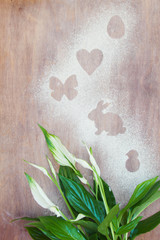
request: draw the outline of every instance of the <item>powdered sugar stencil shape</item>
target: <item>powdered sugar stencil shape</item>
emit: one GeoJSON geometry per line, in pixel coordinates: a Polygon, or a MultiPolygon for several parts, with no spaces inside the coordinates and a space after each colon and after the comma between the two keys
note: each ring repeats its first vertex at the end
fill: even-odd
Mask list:
{"type": "MultiPolygon", "coordinates": [[[[87,144],[92,146],[96,157],[102,171],[102,176],[112,187],[116,194],[118,201],[125,201],[121,196],[125,194],[127,200],[136,184],[144,180],[157,174],[154,162],[157,153],[155,143],[152,142],[151,139],[142,137],[142,122],[137,122],[134,118],[129,115],[128,108],[126,99],[129,93],[124,89],[125,94],[122,97],[122,102],[121,106],[117,108],[117,92],[123,90],[110,87],[110,81],[113,74],[112,71],[114,65],[128,57],[132,50],[132,38],[137,30],[138,14],[132,6],[127,1],[117,7],[112,3],[109,8],[96,9],[94,16],[89,18],[84,27],[83,25],[80,32],[72,36],[70,41],[65,42],[62,51],[66,53],[66,57],[61,59],[54,65],[51,68],[46,66],[46,71],[43,79],[39,79],[39,84],[32,87],[36,99],[39,105],[46,112],[43,114],[48,116],[47,121],[52,121],[53,118],[59,120],[64,121],[64,130],[68,126],[72,126],[72,132],[66,134],[72,134],[77,140],[80,146],[83,139],[87,144]],[[106,114],[109,112],[119,117],[118,121],[122,120],[119,130],[122,134],[117,134],[111,129],[109,129],[110,136],[104,131],[99,135],[95,135],[95,123],[88,118],[88,114],[92,112],[102,99],[106,103],[110,103],[106,110],[106,114]],[[68,101],[67,97],[57,97],[62,101],[53,101],[50,90],[49,85],[50,80],[55,77],[61,81],[61,86],[64,85],[67,78],[75,74],[78,84],[76,88],[78,93],[72,101],[68,101]],[[84,48],[90,54],[94,48],[102,52],[103,56],[103,60],[99,61],[100,64],[95,65],[93,69],[89,71],[82,66],[77,59],[77,52],[84,48]],[[139,153],[138,158],[141,159],[141,167],[136,171],[132,173],[126,169],[126,155],[131,149],[135,149],[139,153]],[[120,37],[111,38],[107,32],[107,27],[114,16],[119,16],[124,24],[123,33],[116,34],[120,37]],[[128,183],[130,186],[128,193],[128,183]]],[[[108,31],[111,36],[111,25],[108,31]]],[[[124,82],[128,80],[124,78],[124,82]]]]}

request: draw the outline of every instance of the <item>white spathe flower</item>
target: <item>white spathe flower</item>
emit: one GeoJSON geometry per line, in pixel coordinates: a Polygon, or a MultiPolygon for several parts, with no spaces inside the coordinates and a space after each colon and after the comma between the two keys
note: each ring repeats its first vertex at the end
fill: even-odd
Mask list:
{"type": "Polygon", "coordinates": [[[75,165],[75,158],[67,149],[61,142],[59,138],[60,137],[58,137],[55,135],[49,135],[52,136],[55,140],[55,144],[56,142],[55,147],[56,145],[57,149],[59,149],[66,158],[74,165],[75,165]]]}
{"type": "Polygon", "coordinates": [[[57,206],[52,206],[52,208],[51,206],[49,210],[53,213],[58,217],[63,217],[63,214],[62,216],[61,212],[57,206]]]}
{"type": "MultiPolygon", "coordinates": [[[[82,166],[87,169],[92,170],[91,166],[85,161],[86,160],[76,158],[76,162],[78,163],[82,166]]],[[[88,183],[87,179],[83,176],[82,177],[78,176],[79,180],[84,184],[88,184],[88,183]]]]}
{"type": "Polygon", "coordinates": [[[46,157],[48,162],[53,176],[56,181],[56,172],[51,162],[48,157],[47,155],[46,157]]]}
{"type": "Polygon", "coordinates": [[[52,180],[52,179],[48,171],[46,171],[48,170],[43,167],[37,165],[29,162],[25,160],[24,159],[25,162],[34,167],[38,169],[45,175],[52,180]]]}
{"type": "Polygon", "coordinates": [[[89,155],[91,164],[92,164],[92,168],[93,166],[94,168],[99,176],[100,176],[100,169],[97,163],[96,162],[95,158],[94,158],[92,153],[92,149],[90,147],[90,151],[89,149],[85,143],[84,144],[85,146],[89,155]]]}
{"type": "Polygon", "coordinates": [[[85,168],[90,169],[88,170],[92,170],[92,168],[89,164],[89,163],[82,159],[80,159],[76,158],[76,162],[78,163],[85,168]]]}
{"type": "Polygon", "coordinates": [[[86,178],[82,177],[79,177],[78,175],[79,180],[84,184],[88,184],[88,182],[86,178]]]}
{"type": "Polygon", "coordinates": [[[46,129],[39,125],[46,139],[47,144],[49,149],[52,153],[55,159],[60,165],[64,166],[75,167],[75,158],[65,147],[61,142],[59,138],[55,135],[51,134],[48,133],[46,129]]]}
{"type": "Polygon", "coordinates": [[[26,173],[25,174],[27,179],[31,190],[32,195],[35,201],[42,207],[46,209],[48,209],[56,215],[57,217],[61,216],[61,213],[58,207],[58,206],[55,205],[47,196],[37,182],[30,176],[26,173]]]}
{"type": "Polygon", "coordinates": [[[72,165],[70,161],[65,157],[63,153],[62,153],[56,149],[53,150],[55,151],[51,151],[55,160],[56,160],[59,165],[63,166],[67,166],[71,167],[72,165]]]}
{"type": "Polygon", "coordinates": [[[79,215],[75,218],[77,219],[72,219],[68,221],[72,222],[75,222],[80,220],[88,216],[85,215],[80,213],[81,214],[77,214],[79,215]]]}

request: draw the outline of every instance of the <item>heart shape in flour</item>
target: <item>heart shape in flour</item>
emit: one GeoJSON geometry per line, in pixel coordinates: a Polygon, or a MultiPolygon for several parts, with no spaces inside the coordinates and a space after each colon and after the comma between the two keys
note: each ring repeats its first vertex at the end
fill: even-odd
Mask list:
{"type": "Polygon", "coordinates": [[[78,51],[76,55],[77,57],[77,59],[82,68],[89,74],[87,75],[90,75],[98,68],[101,63],[103,58],[103,54],[101,50],[97,49],[94,49],[90,52],[86,51],[88,50],[82,49],[78,51]]]}

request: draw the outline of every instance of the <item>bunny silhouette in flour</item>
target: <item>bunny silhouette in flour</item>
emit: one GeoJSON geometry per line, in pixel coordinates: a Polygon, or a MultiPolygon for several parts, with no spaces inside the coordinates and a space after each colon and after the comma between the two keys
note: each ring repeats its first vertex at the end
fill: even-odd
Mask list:
{"type": "Polygon", "coordinates": [[[103,110],[107,108],[109,105],[109,103],[105,103],[104,105],[104,101],[100,101],[97,105],[97,107],[88,114],[88,118],[93,121],[95,122],[95,127],[96,125],[97,130],[95,133],[96,135],[100,135],[103,131],[106,131],[108,136],[115,136],[119,134],[123,134],[126,130],[125,126],[124,128],[123,126],[123,122],[119,115],[110,112],[104,113],[103,114],[103,110]]]}

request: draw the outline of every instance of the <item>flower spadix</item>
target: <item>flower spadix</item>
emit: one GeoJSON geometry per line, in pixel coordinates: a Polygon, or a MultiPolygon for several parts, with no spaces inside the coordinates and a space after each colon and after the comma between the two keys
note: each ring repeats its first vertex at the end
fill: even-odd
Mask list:
{"type": "Polygon", "coordinates": [[[48,147],[56,161],[62,166],[68,166],[72,168],[76,167],[75,166],[75,158],[65,147],[61,142],[59,138],[55,135],[48,133],[46,129],[39,125],[45,137],[48,147]]]}
{"type": "Polygon", "coordinates": [[[46,209],[48,209],[57,216],[57,217],[62,216],[61,211],[60,212],[59,207],[54,204],[47,196],[37,182],[30,176],[26,173],[25,174],[27,179],[31,190],[32,195],[35,201],[42,207],[46,209]]]}

